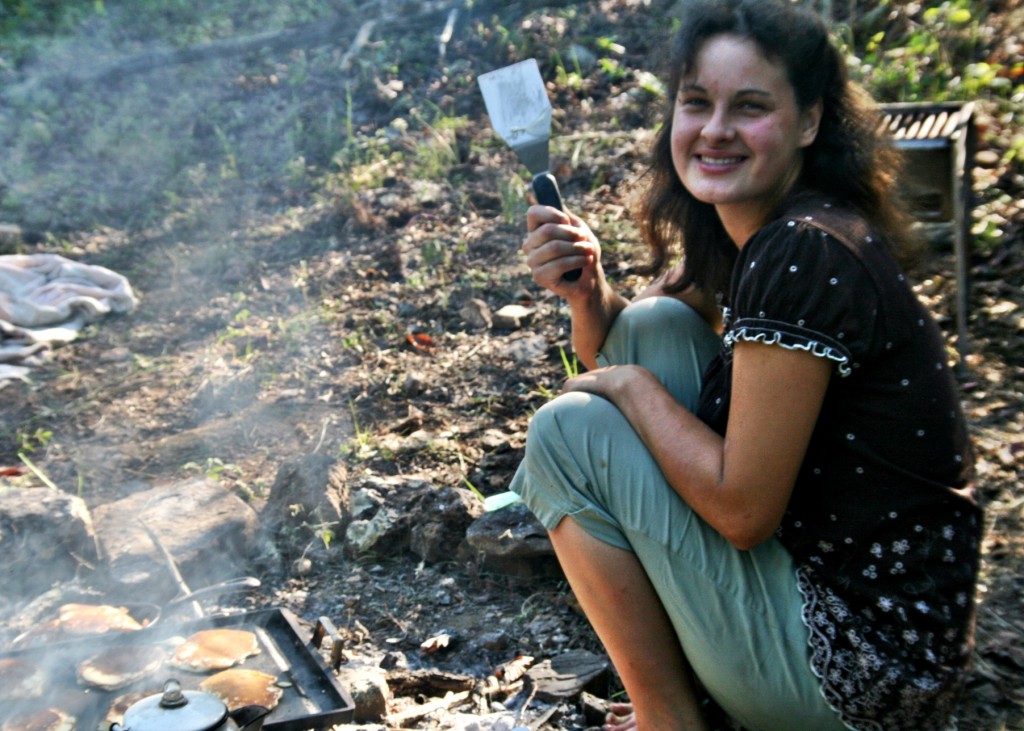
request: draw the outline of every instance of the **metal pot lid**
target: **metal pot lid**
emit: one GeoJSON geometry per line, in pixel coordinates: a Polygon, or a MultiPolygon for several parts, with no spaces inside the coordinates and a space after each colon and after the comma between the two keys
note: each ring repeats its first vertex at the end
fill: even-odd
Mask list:
{"type": "Polygon", "coordinates": [[[172,679],[165,684],[163,694],[150,696],[131,706],[125,714],[124,725],[126,731],[213,731],[221,727],[227,718],[228,712],[226,706],[217,697],[197,691],[183,691],[179,682],[172,679]]]}

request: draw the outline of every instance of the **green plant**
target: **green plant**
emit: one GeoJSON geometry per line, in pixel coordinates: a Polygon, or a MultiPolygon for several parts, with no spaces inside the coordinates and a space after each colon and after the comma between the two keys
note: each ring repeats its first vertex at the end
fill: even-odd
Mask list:
{"type": "MultiPolygon", "coordinates": [[[[871,35],[864,44],[862,59],[853,58],[855,73],[879,101],[961,100],[989,97],[1009,96],[1013,86],[1001,65],[976,61],[988,11],[985,5],[974,0],[947,0],[939,3],[925,3],[915,15],[909,15],[913,6],[894,6],[893,13],[897,15],[907,13],[903,23],[888,23],[887,28],[871,35]]],[[[847,49],[848,54],[853,56],[853,49],[847,49]]]]}
{"type": "Polygon", "coordinates": [[[18,452],[19,459],[29,468],[29,470],[49,488],[55,490],[59,489],[55,483],[39,468],[22,452],[18,452]]]}
{"type": "Polygon", "coordinates": [[[578,58],[572,57],[573,67],[571,70],[567,68],[565,63],[560,54],[556,53],[553,54],[553,59],[555,63],[556,83],[569,89],[578,90],[582,88],[584,83],[584,75],[580,67],[578,58]]]}
{"type": "Polygon", "coordinates": [[[525,219],[527,207],[527,185],[520,176],[511,176],[502,180],[498,190],[501,200],[502,219],[510,226],[518,224],[525,219]]]}
{"type": "Polygon", "coordinates": [[[627,75],[627,70],[617,59],[609,58],[601,58],[598,62],[601,71],[614,83],[621,82],[627,75]]]}
{"type": "Polygon", "coordinates": [[[239,179],[239,169],[237,156],[232,142],[222,128],[218,125],[214,125],[214,131],[223,149],[224,159],[220,167],[219,173],[222,179],[239,179]]]}
{"type": "MultiPolygon", "coordinates": [[[[329,522],[324,520],[319,507],[314,512],[314,522],[303,521],[301,527],[308,530],[313,534],[314,538],[322,543],[325,550],[330,550],[332,544],[336,536],[334,526],[339,525],[335,522],[329,522]]],[[[289,506],[291,513],[293,517],[299,514],[303,509],[302,505],[298,504],[294,504],[289,506]]],[[[310,549],[312,544],[308,544],[301,555],[305,556],[310,549]]]]}
{"type": "Polygon", "coordinates": [[[365,352],[364,343],[364,334],[361,328],[342,336],[341,343],[343,349],[352,351],[360,355],[365,352]]]}
{"type": "Polygon", "coordinates": [[[542,384],[536,384],[536,390],[544,399],[548,400],[552,400],[558,396],[559,394],[551,389],[542,384]]]}
{"type": "Polygon", "coordinates": [[[486,499],[482,492],[464,475],[462,477],[463,484],[472,492],[482,501],[486,499]]]}
{"type": "Polygon", "coordinates": [[[213,457],[208,457],[203,464],[195,462],[189,462],[183,465],[181,470],[195,472],[215,481],[238,478],[242,473],[241,468],[237,465],[225,462],[219,458],[213,457]]]}
{"type": "Polygon", "coordinates": [[[355,404],[350,398],[349,405],[353,425],[354,435],[341,449],[343,455],[361,461],[373,458],[378,452],[373,435],[368,430],[363,429],[360,424],[355,404]]]}
{"type": "Polygon", "coordinates": [[[334,531],[329,527],[323,526],[316,529],[315,535],[320,538],[324,545],[325,549],[329,550],[334,537],[334,531]]]}
{"type": "Polygon", "coordinates": [[[46,429],[38,426],[34,431],[28,433],[17,431],[16,438],[18,445],[17,451],[19,456],[34,452],[38,449],[45,448],[52,439],[53,435],[52,431],[46,429]]]}
{"type": "Polygon", "coordinates": [[[435,105],[428,105],[429,118],[417,108],[410,109],[409,115],[420,127],[420,134],[408,162],[410,175],[415,178],[426,180],[446,180],[448,170],[459,161],[456,142],[457,131],[469,124],[469,118],[448,116],[435,105]]]}
{"type": "Polygon", "coordinates": [[[448,265],[451,257],[450,248],[446,241],[435,238],[430,238],[421,244],[420,249],[420,253],[424,263],[432,269],[440,269],[448,265]]]}
{"type": "Polygon", "coordinates": [[[567,378],[573,378],[579,375],[579,365],[577,357],[575,353],[572,353],[571,360],[564,347],[559,348],[561,358],[566,374],[567,378]]]}

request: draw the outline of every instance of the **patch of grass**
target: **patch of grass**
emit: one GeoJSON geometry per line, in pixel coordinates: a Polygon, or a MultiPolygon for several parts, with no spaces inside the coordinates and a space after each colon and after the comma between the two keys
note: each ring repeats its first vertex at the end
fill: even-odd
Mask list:
{"type": "Polygon", "coordinates": [[[372,433],[361,426],[354,401],[349,399],[349,408],[352,418],[354,436],[345,444],[341,446],[341,456],[362,462],[372,459],[378,455],[376,439],[372,433]]]}

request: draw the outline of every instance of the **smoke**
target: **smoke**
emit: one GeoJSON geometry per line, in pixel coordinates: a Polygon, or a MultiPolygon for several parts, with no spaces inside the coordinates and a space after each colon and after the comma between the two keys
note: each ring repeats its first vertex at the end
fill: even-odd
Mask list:
{"type": "MultiPolygon", "coordinates": [[[[367,238],[361,232],[339,237],[331,205],[318,206],[309,165],[324,171],[355,129],[369,137],[425,95],[426,82],[415,92],[399,95],[398,71],[378,48],[350,67],[348,60],[367,18],[320,3],[226,0],[208,9],[170,0],[165,5],[195,17],[189,21],[137,16],[158,3],[109,5],[107,15],[93,15],[70,36],[37,43],[33,58],[16,69],[0,64],[0,220],[41,232],[86,232],[84,253],[130,278],[143,303],[127,329],[119,322],[76,353],[103,359],[84,368],[82,382],[106,391],[92,404],[70,387],[59,395],[87,414],[54,427],[52,459],[39,455],[38,463],[55,485],[98,504],[116,494],[142,492],[156,476],[174,482],[187,469],[200,471],[234,487],[260,500],[280,459],[329,447],[353,432],[349,409],[338,404],[346,367],[335,338],[309,302],[318,292],[307,284],[307,256],[367,238]],[[226,5],[240,20],[221,29],[208,19],[226,5]],[[112,391],[132,394],[131,408],[106,401],[112,391]],[[110,372],[124,375],[117,389],[109,389],[110,372]],[[310,236],[289,238],[292,231],[310,225],[310,236]],[[302,406],[278,407],[299,395],[302,406]],[[265,364],[252,354],[272,353],[265,364]],[[311,211],[298,221],[303,204],[311,211]]],[[[0,416],[0,445],[15,455],[14,437],[29,420],[24,414],[44,399],[29,396],[0,416]]],[[[423,57],[403,55],[406,73],[440,85],[436,44],[417,39],[423,57]]],[[[4,585],[4,596],[29,601],[34,592],[4,585]]],[[[60,423],[61,414],[43,414],[41,424],[60,423]]],[[[440,29],[431,18],[424,35],[440,29]]],[[[379,34],[398,34],[381,22],[379,34]]],[[[408,24],[402,32],[412,35],[422,32],[408,24]]]]}
{"type": "MultiPolygon", "coordinates": [[[[227,37],[216,38],[216,28],[166,23],[152,34],[179,40],[180,47],[143,35],[127,4],[90,20],[74,36],[37,43],[38,53],[20,69],[4,74],[0,95],[0,220],[22,224],[23,228],[62,231],[99,225],[126,227],[150,224],[162,208],[178,206],[184,200],[202,200],[231,185],[250,192],[257,186],[278,186],[308,162],[326,163],[341,145],[353,111],[344,89],[351,79],[337,64],[347,39],[338,27],[356,25],[324,7],[319,25],[235,28],[227,37]]],[[[266,19],[280,24],[289,18],[266,19]]]]}
{"type": "MultiPolygon", "coordinates": [[[[60,233],[108,227],[123,232],[167,224],[185,243],[169,254],[143,236],[107,235],[112,267],[131,275],[141,290],[154,337],[124,337],[125,351],[143,358],[208,349],[229,326],[246,327],[235,302],[225,298],[205,307],[203,329],[179,314],[184,296],[189,305],[251,286],[249,263],[264,252],[237,244],[241,220],[264,198],[284,195],[309,163],[328,166],[353,120],[347,75],[338,62],[359,25],[324,3],[267,3],[225,2],[207,10],[164,5],[191,16],[184,21],[168,16],[139,20],[137,3],[109,4],[106,15],[90,14],[71,36],[33,41],[34,55],[17,69],[0,62],[0,218],[25,230],[60,233]],[[222,7],[233,8],[234,26],[216,15],[222,7]]],[[[181,475],[182,465],[218,459],[233,468],[235,430],[254,436],[262,429],[289,435],[293,426],[278,423],[258,406],[259,375],[250,365],[229,359],[218,373],[194,373],[195,379],[167,389],[182,396],[159,404],[150,422],[99,420],[90,444],[67,446],[64,433],[56,439],[76,455],[73,460],[36,458],[60,488],[78,487],[87,496],[105,480],[126,492],[129,473],[181,475]],[[124,433],[151,430],[154,422],[183,438],[160,449],[161,464],[155,464],[124,433]],[[200,429],[228,413],[233,419],[228,427],[200,429]]],[[[281,276],[268,276],[259,286],[276,318],[300,301],[283,266],[281,276]]],[[[32,598],[51,581],[67,581],[67,574],[45,576],[38,570],[39,583],[2,587],[6,610],[32,598]]],[[[5,439],[21,428],[0,416],[5,439]]],[[[105,367],[127,369],[131,360],[110,360],[105,367]]]]}

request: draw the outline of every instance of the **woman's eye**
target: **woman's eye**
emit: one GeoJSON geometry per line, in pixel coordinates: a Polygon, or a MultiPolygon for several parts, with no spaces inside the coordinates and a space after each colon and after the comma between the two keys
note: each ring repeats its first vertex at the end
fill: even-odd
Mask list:
{"type": "Polygon", "coordinates": [[[750,114],[762,114],[768,109],[762,102],[746,101],[739,104],[739,109],[744,112],[750,114]]]}

